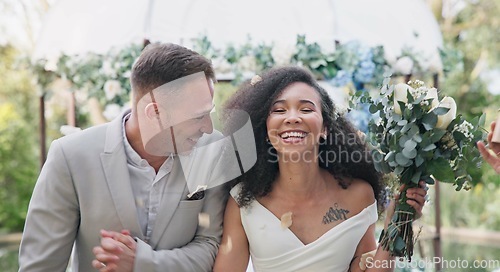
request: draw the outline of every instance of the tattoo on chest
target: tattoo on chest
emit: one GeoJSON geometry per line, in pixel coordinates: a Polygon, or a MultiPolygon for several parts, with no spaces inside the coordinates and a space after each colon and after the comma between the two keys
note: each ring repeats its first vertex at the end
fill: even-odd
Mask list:
{"type": "Polygon", "coordinates": [[[330,207],[323,218],[322,222],[323,224],[327,224],[340,220],[345,220],[347,219],[347,215],[349,212],[349,210],[339,208],[337,202],[336,204],[335,202],[334,207],[330,207]]]}

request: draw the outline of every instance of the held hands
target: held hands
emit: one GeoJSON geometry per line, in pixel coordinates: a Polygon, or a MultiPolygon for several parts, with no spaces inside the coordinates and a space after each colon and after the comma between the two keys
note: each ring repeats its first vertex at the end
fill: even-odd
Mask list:
{"type": "Polygon", "coordinates": [[[92,266],[102,272],[124,272],[133,271],[136,247],[136,241],[131,236],[129,230],[122,230],[121,233],[111,231],[101,230],[101,242],[100,246],[94,247],[93,251],[95,258],[92,262],[92,266]]]}
{"type": "MultiPolygon", "coordinates": [[[[424,181],[419,181],[419,188],[410,188],[406,191],[406,195],[408,199],[407,203],[414,208],[416,212],[415,215],[415,219],[421,218],[422,214],[422,210],[424,206],[426,201],[427,191],[428,189],[424,181]]],[[[399,199],[400,195],[396,195],[394,200],[390,204],[387,210],[387,214],[385,222],[385,228],[387,227],[394,213],[395,209],[395,204],[399,199]]],[[[402,185],[399,189],[400,193],[403,190],[405,185],[402,185]]]]}
{"type": "Polygon", "coordinates": [[[500,143],[498,143],[492,142],[493,132],[495,130],[496,122],[492,122],[491,125],[491,131],[488,135],[487,139],[488,143],[488,149],[483,142],[478,142],[477,145],[479,150],[485,161],[491,165],[498,175],[499,173],[500,175],[500,143]]]}

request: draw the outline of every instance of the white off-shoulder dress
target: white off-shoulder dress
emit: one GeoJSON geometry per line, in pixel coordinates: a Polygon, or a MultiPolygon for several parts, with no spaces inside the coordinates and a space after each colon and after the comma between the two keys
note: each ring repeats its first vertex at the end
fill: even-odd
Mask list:
{"type": "MultiPolygon", "coordinates": [[[[304,245],[289,228],[282,229],[280,219],[255,200],[249,206],[240,208],[241,220],[249,242],[249,247],[253,268],[255,272],[282,271],[332,271],[339,272],[348,270],[358,244],[370,225],[376,222],[378,217],[376,202],[367,207],[360,212],[337,225],[313,242],[304,245]]],[[[231,196],[236,200],[241,188],[240,183],[231,190],[231,196]]],[[[247,271],[252,271],[251,266],[247,271]]]]}

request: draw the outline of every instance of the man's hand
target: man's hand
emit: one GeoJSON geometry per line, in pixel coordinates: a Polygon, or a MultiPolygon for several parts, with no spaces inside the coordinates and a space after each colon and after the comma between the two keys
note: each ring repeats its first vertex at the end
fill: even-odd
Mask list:
{"type": "Polygon", "coordinates": [[[134,266],[136,246],[136,241],[130,236],[130,232],[128,230],[124,230],[120,233],[112,231],[101,230],[101,246],[94,247],[93,251],[95,258],[92,262],[93,267],[97,269],[101,272],[132,272],[134,266]]]}
{"type": "Polygon", "coordinates": [[[487,139],[488,143],[488,149],[483,142],[478,142],[477,145],[479,150],[485,161],[491,165],[498,175],[499,173],[500,175],[500,143],[495,143],[491,141],[492,139],[494,129],[495,131],[496,122],[492,122],[491,125],[491,131],[488,135],[487,139]]]}

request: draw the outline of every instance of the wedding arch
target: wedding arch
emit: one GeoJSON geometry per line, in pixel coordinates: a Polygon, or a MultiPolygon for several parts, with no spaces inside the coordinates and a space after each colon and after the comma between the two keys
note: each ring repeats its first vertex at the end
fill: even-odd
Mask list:
{"type": "Polygon", "coordinates": [[[398,1],[394,0],[373,1],[365,0],[342,1],[338,0],[319,0],[311,4],[304,0],[272,1],[259,0],[243,2],[226,0],[208,1],[195,0],[183,1],[152,0],[146,1],[134,1],[60,0],[50,9],[38,39],[33,58],[39,64],[36,70],[40,83],[48,83],[54,78],[66,78],[73,84],[73,89],[86,89],[90,96],[101,96],[101,104],[121,104],[128,98],[123,96],[113,101],[102,100],[104,85],[109,80],[114,80],[108,87],[120,82],[125,94],[129,91],[126,69],[137,55],[144,40],[174,42],[200,50],[212,59],[221,79],[231,79],[243,75],[247,76],[269,66],[292,62],[305,63],[313,70],[321,70],[324,79],[336,78],[335,85],[349,82],[348,78],[366,83],[373,77],[381,77],[383,67],[390,67],[394,72],[406,75],[419,72],[438,73],[442,67],[438,49],[442,47],[442,38],[436,20],[423,0],[398,1]],[[339,45],[347,44],[348,53],[339,58],[331,55],[339,45]],[[354,76],[358,65],[361,71],[354,76]],[[303,35],[302,42],[296,35],[303,35]]]}

